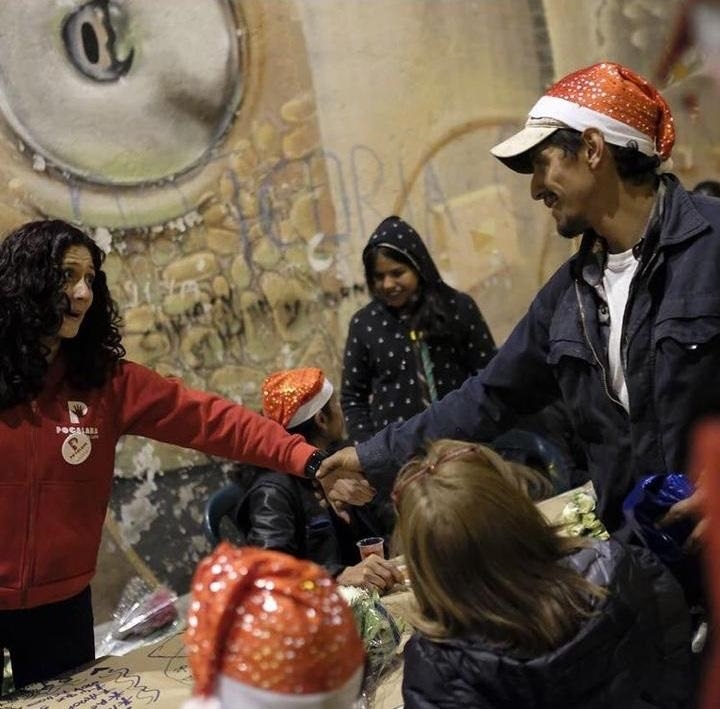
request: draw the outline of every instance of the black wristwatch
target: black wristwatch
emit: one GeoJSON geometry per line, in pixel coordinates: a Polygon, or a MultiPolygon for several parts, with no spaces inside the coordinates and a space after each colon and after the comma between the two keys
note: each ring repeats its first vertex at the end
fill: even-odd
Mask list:
{"type": "Polygon", "coordinates": [[[312,453],[307,462],[304,469],[304,477],[311,480],[314,480],[317,474],[319,468],[324,459],[328,457],[327,453],[318,449],[312,453]]]}

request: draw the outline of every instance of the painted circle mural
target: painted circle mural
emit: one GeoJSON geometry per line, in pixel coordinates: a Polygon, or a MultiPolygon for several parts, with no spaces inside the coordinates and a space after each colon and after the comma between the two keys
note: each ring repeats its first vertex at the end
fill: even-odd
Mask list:
{"type": "Polygon", "coordinates": [[[0,148],[0,159],[13,158],[17,174],[37,198],[41,209],[60,215],[67,211],[58,206],[68,203],[68,185],[73,192],[73,213],[63,215],[83,223],[122,227],[142,226],[185,213],[195,202],[204,185],[203,169],[211,164],[215,151],[232,126],[247,89],[247,30],[238,0],[24,0],[20,3],[0,3],[0,67],[0,127],[4,140],[0,148]],[[152,216],[147,211],[142,192],[149,186],[168,190],[164,209],[154,189],[152,216]],[[185,189],[178,195],[178,183],[185,189]]]}

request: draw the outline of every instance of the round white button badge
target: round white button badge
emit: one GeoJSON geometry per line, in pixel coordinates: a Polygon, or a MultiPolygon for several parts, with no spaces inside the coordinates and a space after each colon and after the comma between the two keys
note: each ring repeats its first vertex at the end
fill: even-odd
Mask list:
{"type": "Polygon", "coordinates": [[[91,453],[92,445],[90,438],[85,433],[72,433],[66,437],[62,445],[61,451],[63,457],[66,462],[73,465],[77,465],[85,461],[91,453]]]}

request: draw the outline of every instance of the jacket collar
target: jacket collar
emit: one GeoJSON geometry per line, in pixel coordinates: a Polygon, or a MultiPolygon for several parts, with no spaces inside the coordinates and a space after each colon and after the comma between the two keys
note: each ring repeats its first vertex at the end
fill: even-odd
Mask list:
{"type": "Polygon", "coordinates": [[[709,223],[696,208],[691,196],[683,187],[675,176],[671,174],[666,174],[661,178],[666,190],[665,207],[663,211],[659,247],[681,243],[688,239],[692,238],[711,227],[709,223]]]}
{"type": "MultiPolygon", "coordinates": [[[[647,239],[655,243],[651,248],[662,248],[683,242],[710,228],[709,222],[698,212],[690,196],[674,175],[667,173],[662,175],[655,203],[643,237],[638,244],[638,249],[647,239]]],[[[574,278],[583,280],[594,287],[601,281],[606,259],[606,247],[604,239],[591,229],[583,234],[579,250],[572,263],[572,271],[574,278]]]]}

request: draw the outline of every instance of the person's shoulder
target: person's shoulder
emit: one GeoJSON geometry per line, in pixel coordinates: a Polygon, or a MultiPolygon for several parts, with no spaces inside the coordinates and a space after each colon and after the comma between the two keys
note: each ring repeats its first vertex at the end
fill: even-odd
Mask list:
{"type": "Polygon", "coordinates": [[[358,337],[365,335],[371,338],[370,341],[374,342],[379,329],[393,330],[396,326],[397,318],[390,314],[383,304],[376,300],[372,300],[354,313],[349,322],[349,334],[358,337]]]}
{"type": "Polygon", "coordinates": [[[474,298],[469,294],[465,292],[452,289],[448,294],[448,299],[451,305],[455,306],[459,309],[469,309],[476,310],[478,307],[474,298]]]}
{"type": "Polygon", "coordinates": [[[154,370],[146,365],[124,358],[119,360],[115,369],[116,374],[123,375],[148,376],[149,377],[158,376],[162,376],[154,370]]]}
{"type": "Polygon", "coordinates": [[[628,556],[627,548],[619,542],[613,539],[607,540],[593,540],[585,546],[581,547],[567,557],[567,564],[587,579],[595,584],[606,587],[610,585],[612,579],[618,567],[628,556]]]}
{"type": "Polygon", "coordinates": [[[350,326],[356,325],[356,326],[377,318],[383,313],[384,309],[382,305],[377,301],[373,299],[365,305],[360,308],[354,313],[350,319],[350,326]]]}
{"type": "Polygon", "coordinates": [[[410,684],[415,691],[424,696],[451,696],[458,700],[472,698],[477,693],[485,694],[484,690],[500,689],[500,674],[506,674],[519,681],[522,670],[522,663],[489,647],[481,638],[474,636],[436,641],[417,633],[407,643],[404,651],[406,672],[414,678],[410,684]],[[502,666],[503,670],[499,675],[498,669],[502,666]]]}
{"type": "Polygon", "coordinates": [[[355,316],[360,316],[374,318],[383,316],[386,312],[385,306],[378,300],[373,298],[373,299],[356,311],[355,316]]]}
{"type": "Polygon", "coordinates": [[[604,541],[593,540],[591,544],[568,557],[568,564],[590,582],[605,588],[614,589],[622,594],[628,586],[633,586],[637,594],[647,593],[653,577],[671,576],[661,562],[648,550],[644,547],[624,543],[612,538],[604,541]]]}
{"type": "Polygon", "coordinates": [[[160,376],[159,374],[147,366],[134,361],[123,358],[119,360],[112,370],[110,376],[110,380],[117,383],[122,381],[151,379],[160,376]]]}
{"type": "Polygon", "coordinates": [[[720,231],[720,198],[708,195],[693,193],[687,193],[687,197],[701,216],[705,218],[716,231],[720,231]]]}
{"type": "Polygon", "coordinates": [[[573,272],[577,267],[577,263],[578,255],[574,255],[559,266],[556,270],[538,291],[533,300],[533,306],[552,309],[557,302],[572,288],[574,279],[573,272]]]}
{"type": "Polygon", "coordinates": [[[477,658],[488,659],[497,655],[481,638],[473,636],[436,640],[416,632],[407,643],[405,652],[420,661],[436,666],[445,663],[458,667],[463,657],[472,656],[477,658]]]}
{"type": "Polygon", "coordinates": [[[665,181],[664,203],[663,212],[667,215],[662,217],[665,225],[674,231],[679,230],[684,231],[689,228],[695,231],[698,226],[709,226],[713,232],[717,233],[720,229],[720,198],[687,190],[675,176],[670,176],[665,181]]]}
{"type": "Polygon", "coordinates": [[[470,294],[460,291],[454,291],[449,299],[450,306],[453,312],[459,316],[460,326],[466,329],[475,329],[484,319],[483,315],[476,301],[470,294]]]}
{"type": "Polygon", "coordinates": [[[551,289],[560,286],[564,288],[573,282],[573,270],[577,267],[580,258],[580,254],[576,253],[564,261],[553,273],[547,280],[543,288],[547,288],[551,289]]]}
{"type": "Polygon", "coordinates": [[[250,492],[263,487],[265,488],[272,487],[290,493],[294,493],[297,489],[305,480],[296,476],[268,469],[256,468],[256,473],[249,484],[250,492]]]}
{"type": "Polygon", "coordinates": [[[406,644],[404,651],[406,666],[414,667],[416,672],[420,666],[436,675],[443,675],[449,668],[458,666],[460,656],[465,654],[465,650],[452,641],[444,641],[440,642],[427,637],[419,633],[414,633],[406,644]]]}
{"type": "Polygon", "coordinates": [[[115,384],[138,387],[147,386],[165,386],[169,383],[172,386],[185,386],[182,379],[179,376],[171,374],[163,374],[146,365],[130,360],[122,358],[112,370],[110,378],[115,384]]]}
{"type": "Polygon", "coordinates": [[[309,495],[314,495],[312,484],[304,479],[284,473],[258,468],[256,474],[248,481],[244,498],[248,504],[253,504],[253,500],[263,500],[265,504],[276,505],[296,509],[302,506],[302,500],[309,495]],[[303,488],[309,485],[309,489],[303,488]]]}

